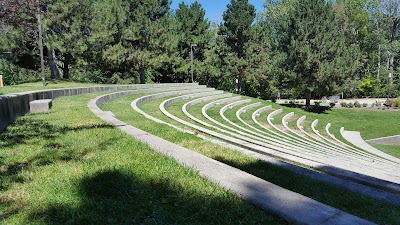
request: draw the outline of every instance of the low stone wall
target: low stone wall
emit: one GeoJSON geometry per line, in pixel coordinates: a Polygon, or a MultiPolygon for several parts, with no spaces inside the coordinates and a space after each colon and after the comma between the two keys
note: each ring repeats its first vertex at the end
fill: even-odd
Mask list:
{"type": "Polygon", "coordinates": [[[58,89],[48,90],[29,92],[25,92],[16,94],[4,95],[0,95],[0,132],[6,128],[8,124],[12,123],[15,119],[26,114],[30,112],[29,102],[36,100],[45,99],[54,99],[58,97],[65,96],[71,96],[90,93],[108,91],[130,89],[137,89],[155,87],[159,87],[168,86],[170,87],[175,86],[198,85],[197,83],[193,84],[189,83],[187,84],[148,84],[126,85],[104,86],[90,87],[76,88],[58,89]]]}

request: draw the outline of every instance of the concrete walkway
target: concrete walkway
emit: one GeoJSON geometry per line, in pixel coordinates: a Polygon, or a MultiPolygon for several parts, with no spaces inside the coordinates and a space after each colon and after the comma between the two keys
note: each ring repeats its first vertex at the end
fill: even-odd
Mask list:
{"type": "Polygon", "coordinates": [[[393,156],[387,154],[375,148],[367,143],[361,136],[360,132],[356,131],[345,131],[343,127],[341,129],[341,134],[347,141],[351,143],[355,146],[365,150],[371,153],[384,158],[400,164],[400,159],[393,156]]]}
{"type": "Polygon", "coordinates": [[[221,186],[232,191],[242,198],[249,201],[265,210],[298,224],[350,225],[357,224],[361,225],[374,224],[370,222],[334,208],[280,187],[242,171],[172,143],[127,124],[115,118],[108,113],[102,111],[99,106],[107,100],[121,96],[117,94],[109,94],[95,98],[88,103],[89,109],[99,117],[135,138],[146,143],[152,148],[175,160],[182,165],[190,167],[198,171],[200,175],[221,186]]]}
{"type": "Polygon", "coordinates": [[[395,136],[391,136],[378,138],[367,140],[365,141],[367,142],[379,144],[384,145],[396,145],[400,146],[400,135],[393,135],[395,136]]]}

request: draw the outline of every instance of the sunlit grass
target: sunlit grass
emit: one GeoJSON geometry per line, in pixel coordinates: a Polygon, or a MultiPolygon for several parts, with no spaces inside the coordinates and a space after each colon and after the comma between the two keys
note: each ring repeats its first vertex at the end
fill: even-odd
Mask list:
{"type": "Polygon", "coordinates": [[[100,86],[105,86],[100,84],[88,83],[74,82],[62,80],[50,80],[46,81],[47,85],[45,86],[44,87],[42,82],[25,83],[17,85],[6,85],[2,87],[0,87],[0,95],[22,92],[34,91],[39,90],[46,90],[50,89],[67,88],[79,87],[100,86]]]}
{"type": "MultiPolygon", "coordinates": [[[[285,220],[278,219],[240,199],[235,195],[213,184],[201,177],[193,170],[180,166],[173,160],[158,153],[127,135],[103,122],[90,112],[86,105],[89,100],[99,94],[89,94],[80,96],[59,98],[54,101],[54,105],[50,113],[30,114],[18,119],[0,135],[0,175],[0,218],[2,224],[287,224],[285,220]]],[[[169,127],[158,125],[153,129],[169,132],[169,127]]],[[[175,131],[172,135],[177,140],[186,138],[175,131]]],[[[128,110],[125,114],[132,116],[128,110]]]]}

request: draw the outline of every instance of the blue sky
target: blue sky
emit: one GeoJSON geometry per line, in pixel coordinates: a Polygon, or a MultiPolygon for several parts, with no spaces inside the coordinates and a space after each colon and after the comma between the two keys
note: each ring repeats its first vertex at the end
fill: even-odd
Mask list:
{"type": "MultiPolygon", "coordinates": [[[[207,18],[212,22],[218,22],[218,23],[222,21],[222,15],[225,10],[226,10],[226,5],[231,2],[229,1],[231,0],[197,0],[202,6],[205,9],[206,13],[206,18],[207,18]]],[[[266,0],[249,0],[249,3],[255,6],[257,13],[261,12],[263,9],[263,5],[265,1],[266,0]]],[[[192,4],[196,0],[172,0],[171,9],[177,9],[179,4],[183,1],[184,3],[188,5],[192,4]]]]}

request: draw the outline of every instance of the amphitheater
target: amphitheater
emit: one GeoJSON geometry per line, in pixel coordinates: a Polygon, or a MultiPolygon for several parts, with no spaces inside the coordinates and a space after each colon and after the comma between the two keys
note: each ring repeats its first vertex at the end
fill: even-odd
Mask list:
{"type": "Polygon", "coordinates": [[[291,113],[282,115],[283,109],[273,109],[268,101],[254,103],[247,99],[195,83],[193,84],[158,84],[96,87],[52,90],[31,92],[0,96],[0,131],[16,118],[29,112],[29,102],[39,99],[54,99],[58,97],[99,92],[99,96],[91,100],[87,105],[90,110],[100,118],[137,139],[146,143],[155,150],[175,159],[179,163],[197,170],[200,175],[232,191],[242,198],[289,221],[300,224],[374,224],[370,222],[280,187],[235,168],[209,158],[150,134],[116,118],[112,112],[100,109],[103,104],[113,99],[134,94],[131,104],[132,109],[150,120],[170,126],[183,132],[190,133],[206,140],[241,152],[247,155],[290,170],[296,173],[351,190],[373,198],[400,205],[400,159],[388,155],[372,147],[363,140],[358,132],[347,131],[343,127],[340,132],[342,138],[335,137],[330,130],[331,124],[318,124],[318,120],[305,122],[307,117],[291,113]],[[162,120],[141,109],[141,104],[163,98],[158,110],[171,119],[174,123],[162,120]],[[181,114],[175,116],[167,108],[181,104],[181,114]],[[200,110],[202,117],[192,113],[193,109],[200,110]],[[324,132],[320,132],[316,127],[324,127],[324,132]],[[105,91],[115,91],[107,94],[101,93],[105,91]],[[305,129],[306,124],[311,124],[310,128],[305,129]],[[218,113],[209,113],[217,109],[218,113]],[[303,203],[299,207],[295,207],[299,203],[303,203]]]}

